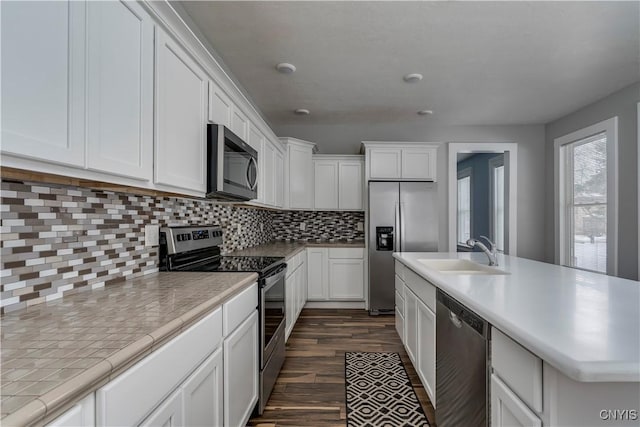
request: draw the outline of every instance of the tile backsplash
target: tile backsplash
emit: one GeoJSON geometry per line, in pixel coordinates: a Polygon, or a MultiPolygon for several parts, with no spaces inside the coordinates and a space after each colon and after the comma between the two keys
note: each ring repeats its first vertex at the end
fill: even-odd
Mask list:
{"type": "Polygon", "coordinates": [[[357,228],[360,222],[364,228],[364,212],[336,211],[282,211],[274,214],[273,219],[274,240],[360,240],[364,239],[364,231],[357,228]],[[305,230],[301,230],[301,224],[304,224],[305,230]]]}
{"type": "Polygon", "coordinates": [[[217,224],[222,226],[224,233],[223,251],[228,252],[272,241],[272,213],[268,211],[219,204],[206,200],[178,198],[142,196],[76,187],[2,181],[1,186],[1,257],[2,274],[0,292],[0,306],[4,312],[59,298],[66,292],[85,287],[97,288],[126,278],[158,271],[158,247],[144,247],[144,228],[146,224],[172,225],[203,224],[217,224]]]}
{"type": "Polygon", "coordinates": [[[3,180],[1,184],[1,245],[0,310],[6,312],[56,299],[76,290],[98,288],[124,279],[158,271],[158,248],[144,246],[144,226],[148,224],[168,225],[217,224],[223,228],[224,236],[223,252],[227,253],[276,240],[352,240],[364,238],[364,231],[358,231],[358,223],[364,223],[364,212],[286,211],[273,211],[241,206],[225,205],[202,199],[148,196],[61,185],[3,180]],[[305,222],[306,230],[300,231],[300,222],[305,222]]]}

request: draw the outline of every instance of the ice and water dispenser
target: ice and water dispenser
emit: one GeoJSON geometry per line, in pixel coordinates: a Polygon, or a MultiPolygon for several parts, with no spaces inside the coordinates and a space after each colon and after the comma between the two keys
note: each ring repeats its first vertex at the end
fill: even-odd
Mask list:
{"type": "Polygon", "coordinates": [[[394,251],[394,228],[389,226],[384,227],[376,227],[376,251],[394,251]]]}

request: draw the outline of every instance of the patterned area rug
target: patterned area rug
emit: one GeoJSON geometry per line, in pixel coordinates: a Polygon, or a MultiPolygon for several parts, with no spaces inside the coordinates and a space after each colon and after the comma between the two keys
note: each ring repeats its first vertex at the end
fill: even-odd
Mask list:
{"type": "Polygon", "coordinates": [[[390,427],[429,426],[428,422],[407,375],[399,354],[388,352],[381,353],[371,352],[345,352],[345,361],[347,427],[376,427],[381,426],[390,427]]]}

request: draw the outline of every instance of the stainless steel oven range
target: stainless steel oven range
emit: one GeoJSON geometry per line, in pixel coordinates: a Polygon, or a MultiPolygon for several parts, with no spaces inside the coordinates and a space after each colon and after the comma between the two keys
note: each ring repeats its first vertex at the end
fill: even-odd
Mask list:
{"type": "Polygon", "coordinates": [[[262,414],[285,358],[285,291],[284,286],[287,266],[282,257],[226,256],[221,255],[220,246],[224,240],[220,226],[173,226],[160,229],[160,270],[165,271],[232,272],[257,272],[259,289],[258,305],[260,324],[260,351],[259,358],[260,364],[258,413],[262,414]]]}

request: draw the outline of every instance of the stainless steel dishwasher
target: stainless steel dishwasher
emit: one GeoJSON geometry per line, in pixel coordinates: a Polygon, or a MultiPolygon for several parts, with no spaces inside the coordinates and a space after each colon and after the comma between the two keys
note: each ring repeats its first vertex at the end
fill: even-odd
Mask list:
{"type": "Polygon", "coordinates": [[[489,329],[486,321],[439,289],[437,293],[436,323],[436,420],[438,427],[485,427],[489,426],[488,417],[488,351],[489,329]]]}

